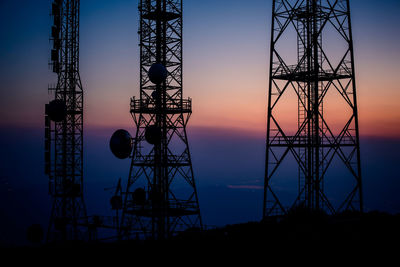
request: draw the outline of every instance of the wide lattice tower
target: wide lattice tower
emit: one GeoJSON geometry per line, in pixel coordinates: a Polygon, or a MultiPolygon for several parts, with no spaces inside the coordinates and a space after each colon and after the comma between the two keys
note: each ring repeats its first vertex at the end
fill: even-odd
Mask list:
{"type": "Polygon", "coordinates": [[[139,4],[140,20],[140,96],[131,98],[130,111],[136,125],[136,134],[133,139],[133,151],[131,155],[131,166],[126,191],[123,197],[123,204],[120,231],[121,236],[127,238],[132,237],[136,238],[163,239],[169,238],[182,231],[202,227],[199,207],[186,129],[187,124],[192,111],[192,100],[183,98],[182,55],[182,0],[141,0],[139,4]]]}
{"type": "Polygon", "coordinates": [[[362,211],[363,206],[362,197],[359,136],[354,57],[349,0],[273,0],[273,7],[271,35],[270,65],[267,118],[267,138],[264,206],[263,217],[286,214],[291,208],[301,208],[333,214],[344,211],[362,211]],[[284,189],[298,187],[297,193],[290,193],[284,189]],[[293,175],[288,172],[294,166],[299,169],[293,175]]]}
{"type": "Polygon", "coordinates": [[[51,53],[51,66],[53,71],[58,77],[56,85],[49,88],[49,93],[55,97],[46,107],[45,126],[45,172],[49,177],[49,192],[53,201],[47,237],[48,242],[57,241],[80,240],[84,239],[85,231],[80,225],[86,224],[86,209],[83,196],[83,93],[79,70],[79,18],[80,0],[55,0],[52,4],[52,17],[55,23],[52,27],[51,38],[53,46],[51,53]]]}

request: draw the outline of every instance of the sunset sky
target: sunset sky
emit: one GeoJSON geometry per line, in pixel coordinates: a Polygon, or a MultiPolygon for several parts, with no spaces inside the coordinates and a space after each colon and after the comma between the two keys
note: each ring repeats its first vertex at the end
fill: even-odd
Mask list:
{"type": "MultiPolygon", "coordinates": [[[[261,219],[264,171],[269,49],[272,0],[184,0],[184,96],[193,98],[193,112],[188,128],[189,139],[202,214],[206,225],[220,225],[261,219]]],[[[48,86],[56,83],[56,76],[49,67],[51,43],[49,39],[52,20],[50,16],[51,0],[0,0],[0,190],[0,243],[17,243],[25,239],[25,228],[32,223],[47,224],[51,205],[48,189],[48,178],[44,173],[44,107],[54,96],[48,94],[48,86]]],[[[110,135],[117,129],[124,128],[135,134],[134,124],[129,113],[130,97],[139,95],[139,49],[137,0],[81,0],[80,72],[85,94],[84,135],[85,196],[89,214],[110,213],[109,202],[111,191],[103,190],[115,185],[118,178],[127,179],[129,168],[129,160],[122,161],[115,158],[108,147],[110,135]]],[[[366,211],[377,210],[400,213],[398,154],[400,147],[400,73],[400,35],[399,20],[400,0],[351,0],[351,6],[359,109],[363,179],[366,211]]],[[[330,191],[340,191],[348,174],[346,170],[334,169],[330,191]]],[[[326,105],[330,113],[335,115],[330,123],[341,125],[342,106],[337,98],[326,105]]],[[[284,102],[280,116],[285,120],[295,119],[297,107],[284,102]]],[[[283,191],[297,194],[295,186],[287,184],[283,191]]],[[[297,164],[289,167],[297,172],[297,164]]]]}
{"type": "MultiPolygon", "coordinates": [[[[250,131],[265,132],[265,110],[267,95],[268,66],[271,13],[271,1],[260,0],[244,1],[188,1],[184,2],[184,96],[194,98],[194,112],[190,125],[245,129],[250,131]]],[[[81,0],[81,75],[85,93],[85,122],[87,126],[133,127],[128,109],[130,96],[138,95],[138,20],[137,1],[129,0],[107,1],[81,0]]],[[[49,35],[51,22],[49,14],[50,1],[0,1],[1,14],[0,33],[4,38],[0,45],[1,94],[0,99],[0,124],[5,125],[42,127],[44,104],[51,99],[47,92],[47,85],[56,82],[56,77],[48,68],[50,49],[49,35]]],[[[397,78],[400,68],[398,13],[400,2],[392,1],[352,0],[351,4],[352,12],[361,135],[400,137],[400,92],[397,78]]]]}

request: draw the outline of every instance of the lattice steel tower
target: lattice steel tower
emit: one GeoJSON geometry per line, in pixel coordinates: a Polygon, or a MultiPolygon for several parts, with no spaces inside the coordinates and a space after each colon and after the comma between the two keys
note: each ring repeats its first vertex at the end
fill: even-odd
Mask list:
{"type": "Polygon", "coordinates": [[[191,99],[183,99],[182,58],[182,0],[141,0],[139,4],[140,20],[140,94],[139,98],[132,97],[130,111],[137,128],[133,143],[132,161],[126,191],[124,196],[120,231],[120,235],[124,237],[134,237],[156,239],[166,239],[182,231],[193,228],[201,229],[202,225],[186,129],[187,123],[192,111],[191,99]]]}
{"type": "Polygon", "coordinates": [[[83,93],[79,70],[79,18],[80,0],[55,0],[52,4],[52,16],[54,20],[51,35],[53,46],[51,53],[51,66],[54,73],[58,75],[57,85],[53,88],[49,88],[49,93],[54,93],[55,99],[46,105],[45,127],[45,172],[49,177],[49,193],[52,198],[53,202],[47,238],[48,242],[57,241],[80,240],[84,238],[84,232],[81,225],[86,223],[86,209],[83,197],[83,93]]]}
{"type": "Polygon", "coordinates": [[[314,211],[324,211],[331,215],[343,211],[362,211],[363,207],[361,181],[359,135],[353,46],[349,0],[273,0],[273,7],[271,37],[269,87],[267,118],[267,143],[264,206],[263,217],[286,214],[291,208],[300,207],[314,211]],[[298,185],[297,197],[290,200],[288,196],[283,194],[276,185],[279,179],[291,180],[278,174],[288,155],[292,155],[298,167],[298,180],[292,186],[298,185]],[[346,191],[341,199],[327,195],[325,181],[329,171],[333,172],[333,181],[329,186],[339,182],[346,191]],[[278,106],[296,104],[297,121],[290,127],[283,118],[278,106]],[[345,182],[341,179],[335,179],[344,174],[329,169],[333,162],[342,162],[350,178],[345,182]],[[290,103],[288,96],[290,91],[296,100],[290,103]],[[341,100],[329,98],[335,93],[341,100]],[[326,106],[335,107],[328,110],[326,106]]]}

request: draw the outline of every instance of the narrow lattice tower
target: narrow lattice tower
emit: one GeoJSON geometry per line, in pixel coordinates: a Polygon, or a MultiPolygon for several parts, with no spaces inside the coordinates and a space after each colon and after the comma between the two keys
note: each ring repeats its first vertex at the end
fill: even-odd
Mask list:
{"type": "MultiPolygon", "coordinates": [[[[140,94],[139,98],[132,97],[130,111],[136,125],[136,134],[132,141],[133,151],[130,155],[132,160],[126,191],[123,197],[122,213],[120,229],[120,236],[127,238],[132,237],[137,238],[166,239],[182,231],[190,229],[201,229],[202,225],[186,130],[186,126],[191,113],[191,99],[183,99],[182,58],[182,4],[181,0],[168,1],[164,0],[141,0],[139,4],[140,20],[140,94]]],[[[117,157],[122,158],[129,156],[130,146],[129,142],[130,136],[126,131],[118,130],[111,139],[111,148],[117,157]]]]}
{"type": "Polygon", "coordinates": [[[80,240],[84,238],[84,232],[80,225],[86,224],[86,209],[83,197],[83,93],[79,70],[79,0],[55,0],[52,4],[52,17],[55,23],[52,27],[51,38],[53,46],[51,53],[51,66],[54,73],[58,75],[57,85],[49,88],[49,92],[54,96],[54,100],[46,105],[45,128],[45,172],[49,177],[49,193],[52,197],[53,203],[47,238],[48,242],[59,241],[80,240]]]}
{"type": "Polygon", "coordinates": [[[349,0],[273,0],[273,7],[271,37],[269,87],[267,118],[267,137],[264,208],[263,217],[286,214],[292,208],[298,208],[332,214],[344,211],[362,211],[363,204],[362,198],[358,118],[352,33],[350,15],[349,0]],[[292,165],[284,163],[288,157],[295,163],[298,169],[291,177],[287,176],[292,165]],[[298,187],[298,191],[293,194],[284,189],[298,187]]]}

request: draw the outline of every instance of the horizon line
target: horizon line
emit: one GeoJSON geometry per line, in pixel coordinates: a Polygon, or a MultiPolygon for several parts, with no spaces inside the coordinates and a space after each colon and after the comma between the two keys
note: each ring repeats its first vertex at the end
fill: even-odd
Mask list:
{"type": "MultiPolygon", "coordinates": [[[[235,135],[242,135],[250,137],[265,137],[266,133],[266,129],[242,127],[238,126],[227,126],[205,125],[191,125],[186,128],[190,131],[194,130],[198,132],[213,130],[212,134],[222,134],[226,135],[228,131],[235,135]]],[[[89,124],[84,125],[84,129],[88,129],[89,131],[98,130],[115,130],[127,128],[133,129],[136,128],[133,124],[131,125],[109,125],[89,124]]],[[[42,130],[44,127],[44,123],[41,125],[37,125],[31,124],[21,125],[6,123],[4,124],[0,123],[0,128],[2,131],[7,129],[14,130],[18,129],[33,130],[42,130]]],[[[388,139],[400,139],[400,133],[379,134],[373,133],[360,133],[360,138],[365,139],[375,139],[379,138],[388,139]]]]}

